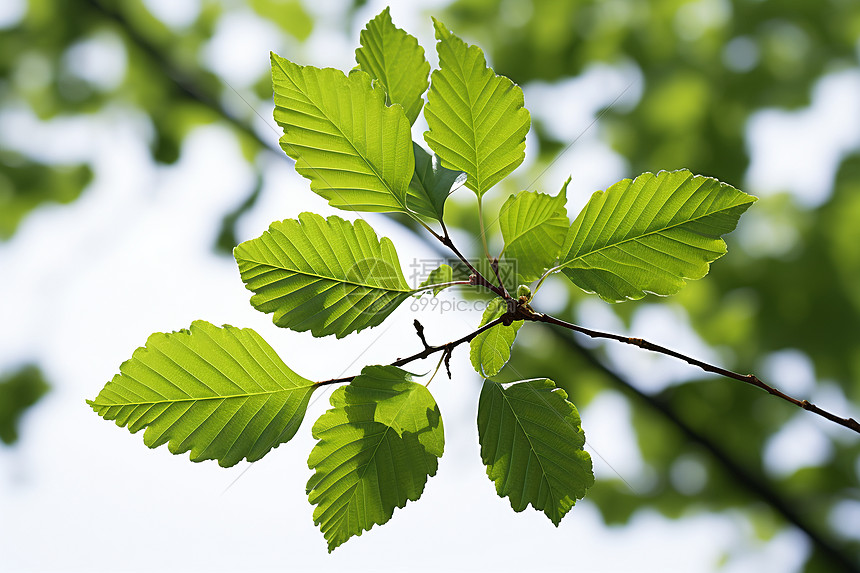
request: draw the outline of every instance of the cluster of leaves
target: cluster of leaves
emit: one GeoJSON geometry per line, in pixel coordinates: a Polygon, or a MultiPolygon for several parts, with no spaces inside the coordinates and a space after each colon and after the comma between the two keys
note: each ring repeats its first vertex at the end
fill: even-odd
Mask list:
{"type": "MultiPolygon", "coordinates": [[[[480,42],[497,71],[529,84],[567,89],[573,78],[615,65],[636,80],[618,103],[599,110],[599,139],[620,154],[634,172],[658,165],[669,170],[680,166],[739,182],[748,174],[752,155],[767,155],[750,143],[752,119],[766,109],[789,121],[804,116],[811,101],[824,95],[816,84],[828,75],[839,75],[858,66],[860,3],[833,3],[826,12],[804,2],[762,3],[734,0],[723,2],[614,2],[533,0],[512,19],[503,0],[457,0],[444,10],[447,24],[480,42]],[[698,9],[715,8],[705,20],[698,9]]],[[[589,494],[608,523],[621,524],[638,511],[656,511],[673,520],[694,511],[713,512],[738,511],[756,525],[756,536],[767,541],[787,523],[804,531],[813,542],[806,571],[828,569],[818,536],[857,559],[860,549],[857,539],[846,540],[838,508],[855,500],[859,443],[802,426],[819,441],[817,459],[776,470],[773,447],[786,424],[800,424],[790,409],[767,407],[769,397],[734,384],[705,388],[694,373],[653,395],[630,392],[624,382],[636,383],[631,376],[610,377],[588,360],[591,349],[569,374],[553,363],[560,353],[578,354],[570,339],[552,336],[526,353],[517,353],[511,366],[523,372],[539,368],[569,391],[576,385],[578,406],[586,407],[589,397],[612,386],[629,398],[637,444],[654,477],[647,495],[632,491],[617,478],[601,478],[589,494]],[[696,466],[706,478],[692,488],[679,478],[678,468],[696,466]],[[757,482],[783,502],[761,494],[750,482],[757,482]],[[702,449],[690,430],[711,443],[702,449]],[[724,424],[726,411],[733,412],[731,424],[724,424]],[[723,455],[704,454],[716,447],[723,455]]],[[[860,353],[857,228],[858,157],[856,150],[836,160],[837,178],[821,185],[829,194],[818,207],[806,205],[787,194],[766,196],[757,203],[749,235],[734,238],[733,253],[708,276],[673,298],[649,302],[687,315],[695,332],[738,371],[756,371],[773,358],[797,357],[812,367],[816,383],[814,394],[842,394],[856,408],[860,395],[860,362],[854,358],[860,353]]],[[[539,156],[526,184],[571,141],[551,126],[555,114],[536,115],[532,131],[539,143],[529,151],[539,156]]],[[[557,315],[574,321],[584,297],[570,288],[568,305],[557,315]]],[[[634,305],[614,305],[611,311],[629,326],[641,309],[634,305]]],[[[475,233],[468,216],[450,207],[449,219],[475,233]]],[[[609,357],[605,363],[618,374],[626,371],[621,363],[609,357]]],[[[803,126],[792,137],[803,149],[803,126]]]]}
{"type": "Polygon", "coordinates": [[[382,323],[405,299],[464,283],[494,295],[474,333],[444,346],[426,346],[422,352],[389,365],[369,365],[352,378],[312,382],[293,372],[255,331],[197,321],[186,331],[153,334],[90,404],[99,415],[135,432],[145,428],[144,443],[152,448],[166,443],[172,453],[190,452],[192,461],[215,459],[223,466],[259,459],[297,433],[313,390],[329,383],[348,383],[332,393],[331,408],[312,426],[316,444],[307,463],[314,472],[306,489],[330,551],[351,537],[389,520],[395,509],[420,496],[428,477],[434,475],[445,444],[441,414],[430,392],[399,367],[439,351],[445,361],[456,346],[469,341],[473,366],[484,379],[477,415],[482,460],[500,496],[507,496],[516,512],[531,504],[557,525],[594,480],[577,409],[551,379],[518,380],[504,385],[492,380],[508,362],[517,333],[524,323],[545,318],[531,307],[546,276],[559,271],[575,285],[612,303],[641,298],[648,292],[673,295],[690,279],[700,279],[726,250],[722,237],[756,199],[716,180],[681,171],[642,174],[595,193],[571,225],[567,217],[565,184],[556,196],[524,191],[508,197],[497,217],[506,246],[477,269],[455,247],[444,224],[445,199],[462,185],[476,193],[478,221],[483,221],[482,197],[523,162],[530,119],[520,88],[488,67],[481,49],[467,44],[434,19],[440,68],[432,72],[416,39],[393,25],[387,8],[362,30],[356,69],[349,73],[298,65],[272,53],[275,119],[285,131],[279,142],[314,191],[338,208],[360,212],[396,212],[412,218],[457,255],[471,272],[468,280],[454,280],[454,269],[442,265],[421,285],[411,287],[404,279],[395,246],[361,219],[354,222],[308,213],[272,224],[262,236],[239,245],[233,253],[255,309],[272,315],[277,326],[338,338],[382,323]],[[423,109],[429,129],[424,137],[433,154],[411,139],[411,126],[423,109]]]}
{"type": "MultiPolygon", "coordinates": [[[[178,160],[184,137],[199,126],[227,119],[237,135],[249,162],[266,147],[244,123],[226,115],[216,102],[218,92],[226,88],[214,73],[189,66],[212,39],[220,19],[230,14],[222,4],[206,3],[195,21],[176,30],[160,20],[142,0],[86,0],[75,3],[57,3],[46,0],[23,1],[23,13],[16,23],[4,22],[0,35],[0,110],[11,115],[31,115],[39,121],[91,119],[99,113],[132,106],[148,120],[152,128],[147,142],[153,162],[168,164],[178,160]],[[92,65],[87,53],[100,50],[110,51],[115,62],[121,62],[117,76],[104,82],[98,68],[113,66],[92,65]]],[[[58,157],[41,145],[35,151],[18,137],[4,137],[0,139],[0,244],[13,237],[28,214],[50,204],[70,204],[83,195],[94,176],[94,160],[75,152],[58,157]]],[[[277,24],[295,42],[304,42],[315,24],[299,0],[252,0],[249,4],[258,15],[277,24]]],[[[259,193],[260,182],[247,199],[225,216],[217,246],[229,252],[235,245],[233,228],[238,217],[253,205],[259,193]]],[[[270,83],[267,77],[255,87],[262,99],[270,97],[270,83]]]]}

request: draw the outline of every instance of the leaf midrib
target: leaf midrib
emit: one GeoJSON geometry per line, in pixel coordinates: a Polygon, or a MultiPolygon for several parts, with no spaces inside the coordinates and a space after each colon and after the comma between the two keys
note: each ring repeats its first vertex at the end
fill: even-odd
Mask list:
{"type": "Polygon", "coordinates": [[[340,277],[330,277],[300,270],[288,268],[284,266],[280,266],[269,262],[260,261],[248,258],[241,259],[259,266],[266,266],[276,270],[281,270],[283,271],[333,282],[367,288],[373,290],[382,290],[388,292],[395,292],[409,294],[416,292],[414,289],[406,289],[408,290],[390,288],[376,285],[371,285],[339,278],[340,277]]]}
{"type": "MultiPolygon", "coordinates": [[[[455,60],[462,77],[469,103],[469,113],[472,144],[472,148],[474,152],[475,164],[475,172],[476,185],[481,193],[486,192],[483,189],[483,181],[480,175],[481,167],[481,161],[479,155],[477,135],[475,111],[475,103],[473,99],[471,86],[468,80],[472,78],[466,76],[465,71],[462,64],[459,60],[455,60]]],[[[468,47],[466,44],[465,49],[468,56],[468,47]]]]}
{"type": "MultiPolygon", "coordinates": [[[[560,498],[555,493],[549,479],[549,475],[545,469],[540,456],[535,448],[529,435],[511,403],[510,399],[506,395],[503,388],[499,385],[498,389],[515,420],[529,444],[529,446],[537,461],[546,484],[554,503],[553,508],[554,512],[556,509],[556,505],[560,498]]],[[[534,504],[530,500],[529,502],[534,506],[534,504]]]]}
{"type": "MultiPolygon", "coordinates": [[[[708,212],[698,217],[691,218],[673,225],[672,225],[633,237],[629,237],[614,243],[605,245],[597,249],[581,254],[576,257],[565,262],[557,267],[560,269],[570,266],[571,263],[609,248],[616,247],[630,241],[640,240],[653,235],[658,234],[713,215],[743,205],[743,203],[739,203],[720,209],[708,212]]],[[[716,237],[719,239],[722,237],[716,237]]]]}
{"type": "MultiPolygon", "coordinates": [[[[368,167],[374,175],[380,181],[402,209],[408,213],[405,200],[401,201],[399,197],[384,178],[378,173],[374,165],[356,148],[351,139],[347,137],[341,129],[328,115],[325,110],[319,107],[311,97],[304,90],[299,87],[282,65],[280,61],[275,60],[278,66],[284,74],[300,93],[321,112],[326,119],[338,132],[344,140],[348,143],[355,153],[368,167]]],[[[385,123],[385,114],[387,107],[384,106],[381,115],[383,127],[385,123]]],[[[348,84],[350,83],[349,76],[344,75],[348,84]]],[[[325,178],[320,177],[324,183],[325,178]]],[[[300,70],[304,67],[299,66],[300,70]]],[[[371,87],[371,93],[374,88],[371,87]]]]}
{"type": "Polygon", "coordinates": [[[240,394],[208,396],[199,398],[193,397],[184,398],[173,400],[159,400],[139,402],[130,402],[100,403],[95,401],[89,402],[91,406],[108,407],[119,406],[123,407],[132,406],[167,404],[177,404],[189,402],[197,402],[211,400],[224,400],[242,398],[248,398],[258,396],[271,395],[283,392],[293,392],[299,390],[314,388],[315,384],[313,382],[304,386],[298,386],[291,388],[282,388],[270,391],[252,392],[240,394]]]}

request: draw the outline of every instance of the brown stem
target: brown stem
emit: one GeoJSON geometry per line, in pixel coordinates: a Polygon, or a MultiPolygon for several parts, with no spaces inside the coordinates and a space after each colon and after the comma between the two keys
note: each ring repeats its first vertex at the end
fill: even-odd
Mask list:
{"type": "Polygon", "coordinates": [[[502,297],[506,299],[510,299],[511,298],[504,285],[499,273],[498,266],[499,261],[498,258],[494,258],[491,262],[491,267],[497,279],[499,287],[502,292],[502,297]]]}
{"type": "Polygon", "coordinates": [[[604,374],[620,388],[643,402],[664,418],[666,422],[679,432],[691,443],[701,447],[734,482],[754,496],[764,501],[788,522],[804,533],[812,542],[816,550],[831,561],[834,570],[857,573],[858,569],[847,554],[819,532],[813,524],[807,522],[796,501],[787,499],[778,493],[778,488],[768,481],[758,472],[747,467],[736,459],[729,450],[724,448],[719,441],[713,439],[689,423],[672,408],[671,404],[659,397],[648,394],[631,384],[616,372],[601,362],[590,349],[584,347],[574,338],[555,328],[550,328],[551,333],[571,351],[579,353],[587,364],[604,374]]]}
{"type": "Polygon", "coordinates": [[[856,432],[860,434],[860,424],[855,419],[840,417],[813,404],[806,400],[799,400],[767,384],[754,375],[737,373],[699,360],[640,338],[634,338],[593,330],[544,314],[525,311],[519,311],[516,318],[546,323],[558,326],[596,338],[610,339],[676,358],[698,367],[705,371],[750,384],[759,388],[800,408],[809,411],[856,432]]]}
{"type": "Polygon", "coordinates": [[[504,298],[509,298],[509,296],[503,287],[498,287],[493,284],[464,257],[454,244],[444,223],[441,223],[443,232],[443,236],[433,233],[435,237],[451,250],[467,267],[474,277],[474,285],[484,286],[496,294],[504,298]]]}
{"type": "MultiPolygon", "coordinates": [[[[450,357],[454,348],[462,344],[470,341],[483,332],[503,322],[503,317],[499,317],[474,331],[456,340],[437,346],[427,345],[423,338],[423,326],[420,331],[422,340],[425,346],[423,350],[410,356],[396,360],[389,365],[393,366],[402,366],[417,360],[426,358],[440,351],[445,353],[446,362],[450,357]]],[[[315,383],[316,386],[321,386],[352,381],[356,376],[354,375],[345,377],[321,381],[315,383]]]]}
{"type": "Polygon", "coordinates": [[[430,346],[427,342],[424,333],[424,328],[422,324],[416,319],[414,319],[413,324],[417,335],[421,341],[426,351],[430,346]]]}

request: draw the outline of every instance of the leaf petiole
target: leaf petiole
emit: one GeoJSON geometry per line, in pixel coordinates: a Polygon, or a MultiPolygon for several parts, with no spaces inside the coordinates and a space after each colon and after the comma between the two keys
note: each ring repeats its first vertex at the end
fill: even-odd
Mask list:
{"type": "Polygon", "coordinates": [[[477,199],[478,203],[478,217],[479,221],[480,235],[482,242],[484,253],[488,260],[492,261],[493,260],[489,252],[486,235],[483,217],[482,200],[481,196],[479,194],[477,199]]]}
{"type": "Polygon", "coordinates": [[[532,292],[532,300],[533,300],[544,281],[548,276],[554,272],[558,271],[560,268],[558,265],[547,270],[539,279],[536,286],[532,292]]]}

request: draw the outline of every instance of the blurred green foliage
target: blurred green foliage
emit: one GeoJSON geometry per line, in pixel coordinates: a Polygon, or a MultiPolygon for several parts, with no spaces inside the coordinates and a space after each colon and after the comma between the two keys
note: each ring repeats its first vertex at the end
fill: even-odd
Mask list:
{"type": "Polygon", "coordinates": [[[32,210],[45,202],[68,203],[79,197],[84,187],[93,178],[89,165],[81,164],[72,166],[50,165],[27,159],[20,154],[0,148],[0,240],[8,239],[13,235],[22,219],[32,210]]]}
{"type": "MultiPolygon", "coordinates": [[[[56,2],[49,0],[30,0],[24,17],[13,27],[0,31],[0,109],[27,109],[41,120],[91,116],[110,109],[131,108],[143,113],[152,127],[149,145],[154,162],[169,164],[178,160],[183,138],[197,126],[219,121],[234,126],[249,161],[265,146],[248,126],[254,114],[252,109],[243,109],[240,118],[225,113],[218,99],[232,90],[210,70],[202,69],[199,56],[213,36],[220,20],[234,14],[220,2],[206,0],[191,24],[173,28],[150,12],[141,0],[83,0],[76,2],[56,2]],[[109,51],[120,63],[114,73],[101,74],[95,68],[106,67],[104,60],[94,53],[109,51]]],[[[10,238],[23,218],[32,210],[49,201],[64,203],[77,199],[91,179],[91,167],[85,163],[70,165],[55,163],[8,148],[0,136],[0,240],[10,238]]],[[[313,21],[299,0],[253,0],[249,6],[261,16],[271,20],[297,41],[306,41],[313,29],[313,21]]],[[[266,75],[261,76],[262,98],[271,98],[271,83],[266,75]]],[[[227,253],[235,245],[220,245],[227,253]]]]}
{"type": "Polygon", "coordinates": [[[45,380],[40,370],[35,366],[30,365],[0,377],[0,440],[7,445],[14,444],[18,439],[18,424],[21,417],[26,410],[35,403],[49,390],[49,386],[45,380]]]}
{"type": "Polygon", "coordinates": [[[601,1],[535,0],[527,3],[498,0],[457,0],[448,10],[445,21],[488,51],[496,72],[523,84],[537,80],[550,82],[580,74],[597,62],[612,64],[634,63],[642,73],[644,88],[641,102],[628,114],[610,109],[603,120],[611,143],[631,164],[632,172],[685,168],[729,182],[741,182],[748,160],[743,137],[746,120],[757,109],[769,106],[792,108],[809,104],[810,87],[824,73],[856,64],[856,44],[860,29],[860,4],[849,0],[763,2],[755,0],[615,0],[601,1]]]}

